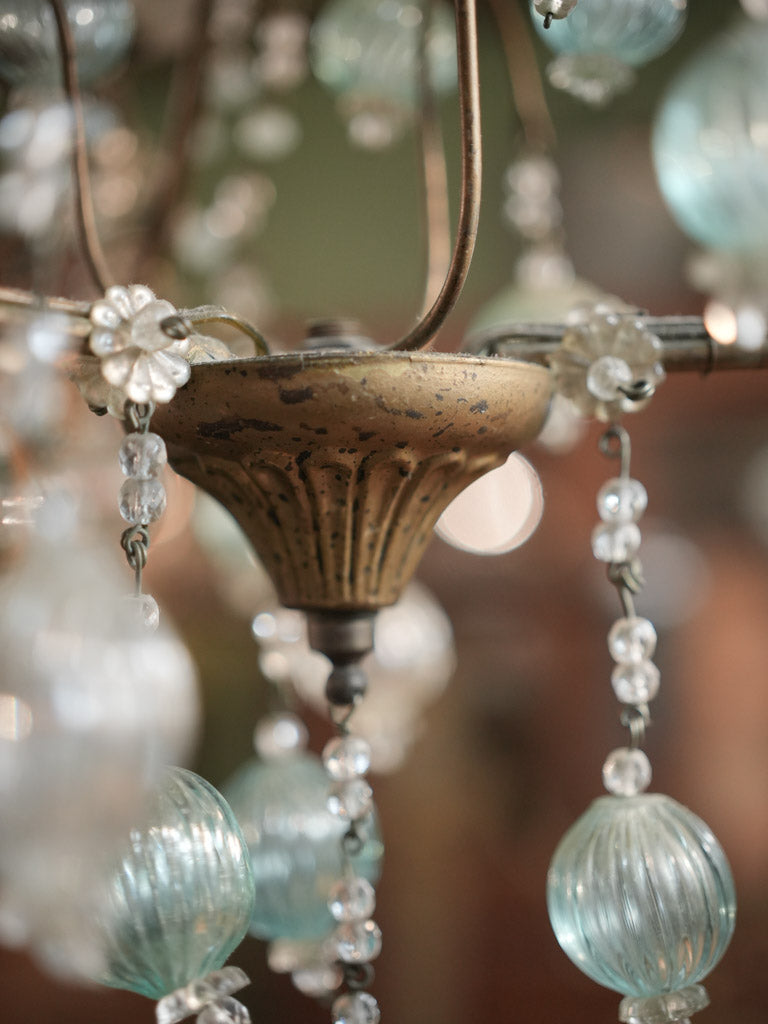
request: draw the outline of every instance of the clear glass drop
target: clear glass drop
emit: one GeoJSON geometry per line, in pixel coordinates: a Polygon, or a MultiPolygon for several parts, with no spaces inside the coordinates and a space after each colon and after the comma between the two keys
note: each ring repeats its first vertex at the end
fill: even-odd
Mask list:
{"type": "Polygon", "coordinates": [[[597,799],[566,834],[555,852],[548,874],[547,901],[551,923],[560,945],[576,965],[593,980],[628,996],[651,997],[683,990],[700,982],[720,960],[733,934],[736,906],[733,881],[725,854],[708,826],[692,812],[665,795],[641,794],[634,796],[608,796],[597,799]]]}
{"type": "Polygon", "coordinates": [[[375,909],[375,890],[367,879],[360,877],[344,878],[332,887],[328,904],[335,921],[344,922],[368,919],[375,909]]]}
{"type": "Polygon", "coordinates": [[[335,936],[338,957],[343,963],[354,964],[371,962],[379,955],[382,945],[382,938],[381,931],[376,923],[372,920],[362,921],[342,922],[336,929],[335,936]]]}
{"type": "Polygon", "coordinates": [[[108,968],[99,980],[108,986],[127,989],[158,999],[221,967],[245,935],[253,908],[254,887],[249,854],[237,821],[223,797],[205,780],[185,769],[168,768],[164,784],[157,791],[144,823],[131,831],[121,865],[108,890],[101,920],[108,968]]]}

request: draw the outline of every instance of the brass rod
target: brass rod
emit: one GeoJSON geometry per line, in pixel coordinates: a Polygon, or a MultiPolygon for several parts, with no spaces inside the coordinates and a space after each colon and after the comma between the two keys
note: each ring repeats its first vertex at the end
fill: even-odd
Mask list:
{"type": "Polygon", "coordinates": [[[84,117],[76,63],[74,43],[63,0],[48,0],[55,18],[62,63],[62,75],[64,91],[73,113],[74,131],[72,160],[75,195],[76,221],[82,254],[97,290],[102,293],[114,282],[98,237],[90,181],[84,117]]]}
{"type": "Polygon", "coordinates": [[[450,266],[439,294],[431,307],[408,334],[389,348],[410,351],[427,347],[432,341],[457,301],[466,278],[474,249],[479,218],[482,168],[481,157],[481,130],[477,34],[475,0],[455,0],[460,115],[462,186],[457,234],[450,266]]]}

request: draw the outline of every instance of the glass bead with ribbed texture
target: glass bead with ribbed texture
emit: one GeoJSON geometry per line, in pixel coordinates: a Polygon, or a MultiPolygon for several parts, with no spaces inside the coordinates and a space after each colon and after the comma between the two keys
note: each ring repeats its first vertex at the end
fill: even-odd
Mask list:
{"type": "Polygon", "coordinates": [[[732,936],[735,922],[736,904],[733,880],[725,854],[709,827],[691,811],[665,795],[647,793],[629,797],[607,796],[597,799],[565,835],[552,858],[547,881],[547,902],[551,923],[559,943],[574,963],[594,981],[629,996],[651,997],[680,991],[701,981],[720,960],[732,936]]]}
{"type": "Polygon", "coordinates": [[[254,886],[248,850],[235,817],[223,797],[205,780],[185,769],[169,768],[142,825],[132,830],[121,863],[105,895],[103,912],[100,920],[107,970],[98,980],[109,987],[123,988],[158,999],[221,967],[245,935],[253,908],[254,886]]]}
{"type": "Polygon", "coordinates": [[[125,435],[119,450],[119,461],[122,472],[128,478],[149,479],[159,476],[167,462],[167,453],[165,443],[160,436],[152,432],[142,433],[135,432],[125,435]]]}
{"type": "MultiPolygon", "coordinates": [[[[294,755],[263,762],[253,759],[240,768],[223,789],[240,823],[250,852],[255,881],[256,896],[250,930],[253,935],[265,939],[314,939],[324,937],[335,923],[328,907],[329,892],[344,875],[344,862],[341,840],[349,825],[327,808],[328,777],[317,755],[298,752],[294,755]]],[[[374,882],[379,878],[383,847],[374,818],[360,853],[350,858],[355,874],[374,882]]]]}

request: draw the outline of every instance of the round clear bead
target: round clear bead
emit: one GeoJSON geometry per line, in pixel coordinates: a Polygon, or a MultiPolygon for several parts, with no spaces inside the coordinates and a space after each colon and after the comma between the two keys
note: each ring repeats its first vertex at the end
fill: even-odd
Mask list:
{"type": "Polygon", "coordinates": [[[603,782],[606,789],[615,796],[634,796],[646,790],[651,780],[652,772],[650,762],[646,754],[641,749],[619,748],[609,754],[603,766],[603,782]]]}
{"type": "Polygon", "coordinates": [[[346,735],[333,738],[326,745],[323,751],[322,757],[326,770],[331,778],[337,781],[351,780],[366,774],[370,767],[371,749],[367,741],[358,736],[346,735]]]}
{"type": "Polygon", "coordinates": [[[345,820],[357,821],[370,813],[373,805],[373,791],[369,784],[362,778],[356,778],[351,780],[337,783],[332,787],[328,797],[327,806],[332,813],[345,820]]]}
{"type": "Polygon", "coordinates": [[[600,561],[608,563],[620,563],[630,561],[636,554],[641,544],[641,533],[636,523],[599,523],[593,531],[591,540],[594,557],[600,561]]]}
{"type": "Polygon", "coordinates": [[[156,600],[149,594],[140,593],[136,595],[127,595],[125,600],[131,627],[138,627],[139,631],[144,631],[150,633],[156,631],[159,625],[160,617],[159,607],[156,600]]]}
{"type": "Polygon", "coordinates": [[[254,747],[259,756],[264,760],[274,760],[291,755],[305,748],[308,740],[307,728],[298,716],[288,712],[278,714],[266,717],[259,722],[254,730],[254,747]]]}
{"type": "Polygon", "coordinates": [[[366,992],[350,992],[343,995],[334,1001],[332,1008],[332,1024],[379,1024],[381,1014],[377,1002],[373,996],[366,992]]]}
{"type": "Polygon", "coordinates": [[[367,963],[373,960],[379,955],[382,945],[382,937],[380,928],[372,919],[360,922],[348,922],[339,925],[335,933],[338,959],[345,963],[352,964],[367,963]]]}
{"type": "Polygon", "coordinates": [[[657,695],[660,684],[660,674],[656,665],[651,661],[643,661],[636,664],[619,664],[614,668],[611,678],[613,689],[618,699],[623,703],[631,705],[637,705],[644,704],[652,700],[657,695]]]}
{"type": "Polygon", "coordinates": [[[630,386],[633,381],[632,370],[626,361],[616,356],[604,355],[595,360],[589,367],[586,377],[586,384],[588,392],[599,400],[605,402],[614,402],[620,395],[620,388],[630,386]]]}
{"type": "Polygon", "coordinates": [[[120,513],[124,520],[133,525],[141,525],[153,522],[160,518],[166,509],[166,491],[161,482],[155,479],[146,480],[133,478],[128,478],[121,487],[119,498],[119,507],[120,513]]]}
{"type": "Polygon", "coordinates": [[[124,475],[131,478],[150,479],[159,475],[167,462],[167,453],[165,443],[158,434],[150,433],[129,433],[124,438],[119,451],[119,462],[124,475]]]}
{"type": "Polygon", "coordinates": [[[598,493],[597,500],[597,508],[601,519],[607,523],[621,523],[636,522],[641,518],[647,507],[647,493],[645,487],[640,481],[624,477],[618,477],[609,480],[604,484],[598,493]]]}
{"type": "Polygon", "coordinates": [[[375,908],[375,890],[367,879],[360,877],[355,877],[338,881],[331,889],[328,905],[334,919],[340,922],[359,921],[369,918],[375,908]]]}
{"type": "Polygon", "coordinates": [[[638,664],[652,657],[656,649],[657,637],[656,631],[651,621],[643,617],[634,616],[617,619],[608,633],[608,647],[611,655],[616,662],[622,664],[638,664]]]}

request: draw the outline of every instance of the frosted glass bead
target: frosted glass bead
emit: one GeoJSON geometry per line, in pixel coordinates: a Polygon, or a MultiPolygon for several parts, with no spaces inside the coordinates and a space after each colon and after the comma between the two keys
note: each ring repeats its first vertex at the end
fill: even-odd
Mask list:
{"type": "Polygon", "coordinates": [[[133,525],[149,524],[159,519],[166,509],[166,492],[162,483],[155,479],[142,479],[128,478],[122,485],[119,496],[119,507],[120,513],[124,520],[133,525]]]}
{"type": "Polygon", "coordinates": [[[637,522],[643,515],[647,507],[647,492],[643,484],[639,480],[623,477],[618,477],[609,480],[602,486],[597,496],[597,508],[601,519],[606,522],[637,522]]]}
{"type": "Polygon", "coordinates": [[[652,657],[656,649],[657,635],[652,622],[644,617],[633,616],[618,619],[612,626],[608,634],[608,647],[611,655],[616,662],[622,664],[638,664],[652,657]]]}
{"type": "MultiPolygon", "coordinates": [[[[142,593],[137,595],[130,595],[125,598],[126,608],[131,625],[138,627],[138,632],[154,632],[158,628],[160,620],[160,611],[156,600],[149,594],[142,593]]],[[[129,635],[134,632],[129,629],[129,635]]]]}
{"type": "Polygon", "coordinates": [[[375,908],[375,890],[367,879],[359,877],[345,879],[332,886],[328,906],[335,920],[341,922],[357,921],[369,918],[375,908]]]}
{"type": "Polygon", "coordinates": [[[621,387],[626,387],[632,383],[632,372],[628,363],[623,359],[610,355],[604,355],[593,362],[588,370],[586,380],[587,388],[591,395],[603,402],[611,402],[617,399],[621,387]]]}
{"type": "Polygon", "coordinates": [[[331,778],[338,781],[351,780],[366,774],[370,767],[371,749],[367,741],[358,736],[351,735],[332,738],[326,745],[323,751],[322,757],[326,770],[331,778]]]}
{"type": "Polygon", "coordinates": [[[207,781],[184,769],[171,768],[141,827],[131,830],[120,867],[110,885],[101,919],[108,968],[99,981],[108,986],[127,989],[158,999],[222,966],[246,933],[253,906],[254,887],[248,851],[236,819],[221,795],[207,781]]]}
{"type": "Polygon", "coordinates": [[[372,919],[362,922],[347,922],[340,924],[337,928],[334,936],[339,960],[347,964],[369,963],[379,955],[382,945],[382,937],[380,928],[372,919]]]}
{"type": "Polygon", "coordinates": [[[367,992],[354,992],[341,995],[332,1005],[332,1024],[379,1024],[381,1014],[375,998],[367,992]]]}
{"type": "Polygon", "coordinates": [[[305,748],[308,740],[308,732],[306,727],[299,717],[289,712],[285,712],[263,718],[257,725],[254,731],[254,746],[258,755],[265,761],[287,756],[293,756],[296,752],[305,748]]]}
{"type": "MultiPolygon", "coordinates": [[[[255,758],[241,767],[223,789],[240,823],[251,855],[256,894],[250,928],[252,934],[265,939],[316,939],[327,935],[334,922],[327,903],[332,886],[342,878],[344,870],[341,840],[349,825],[327,808],[328,776],[316,755],[298,753],[259,763],[255,758]]],[[[383,847],[375,823],[360,853],[351,859],[355,874],[375,882],[379,875],[383,847]]],[[[276,956],[285,949],[276,945],[276,956]]]]}
{"type": "Polygon", "coordinates": [[[654,162],[662,195],[682,229],[693,239],[710,248],[748,254],[766,251],[768,234],[768,208],[764,200],[768,189],[768,164],[765,159],[764,126],[768,117],[768,67],[764,59],[768,45],[768,22],[743,21],[699,51],[672,82],[656,117],[652,139],[654,162]]]}
{"type": "Polygon", "coordinates": [[[685,807],[658,793],[624,797],[608,796],[597,799],[566,834],[555,852],[548,874],[547,901],[551,922],[559,943],[576,965],[593,980],[628,996],[649,997],[678,992],[701,981],[720,960],[733,934],[736,906],[733,882],[726,856],[708,826],[685,807]]]}
{"type": "Polygon", "coordinates": [[[150,479],[158,476],[167,462],[167,453],[165,443],[160,436],[151,432],[146,433],[130,433],[125,436],[119,450],[119,461],[122,472],[126,477],[140,479],[150,479]]]}
{"type": "Polygon", "coordinates": [[[610,753],[603,765],[602,773],[604,786],[612,794],[626,797],[635,796],[647,789],[651,782],[652,772],[650,762],[646,754],[641,749],[619,748],[610,753]]]}
{"type": "Polygon", "coordinates": [[[656,665],[650,661],[644,661],[634,664],[620,664],[615,667],[612,673],[611,680],[614,691],[618,699],[623,703],[631,705],[644,704],[654,699],[658,692],[660,684],[660,674],[656,665]]]}
{"type": "Polygon", "coordinates": [[[591,539],[592,549],[595,558],[606,563],[621,563],[631,561],[637,553],[641,542],[641,532],[635,523],[624,523],[612,524],[600,523],[593,531],[591,539]]]}
{"type": "Polygon", "coordinates": [[[363,778],[336,783],[331,789],[327,801],[327,806],[332,813],[345,820],[356,821],[369,814],[373,806],[372,801],[373,792],[370,786],[363,778]]]}

